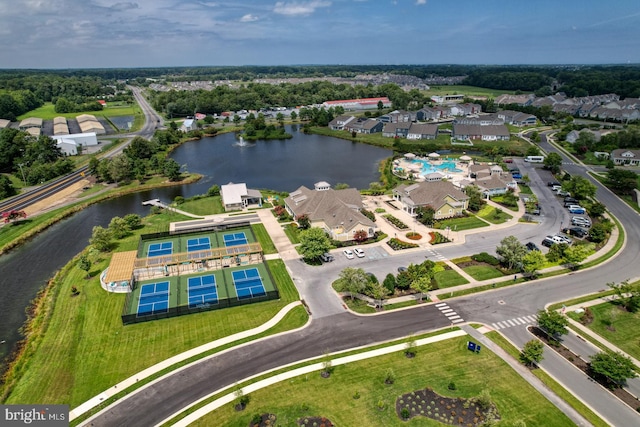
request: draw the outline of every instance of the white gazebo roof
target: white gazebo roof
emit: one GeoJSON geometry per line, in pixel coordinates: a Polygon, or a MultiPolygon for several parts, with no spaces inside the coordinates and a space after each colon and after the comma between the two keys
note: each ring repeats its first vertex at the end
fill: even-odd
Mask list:
{"type": "Polygon", "coordinates": [[[412,153],[405,153],[404,156],[405,158],[412,159],[416,157],[416,155],[412,153]]]}
{"type": "Polygon", "coordinates": [[[433,152],[434,153],[431,153],[427,156],[430,157],[438,158],[441,156],[437,153],[433,152]]]}
{"type": "Polygon", "coordinates": [[[471,157],[467,155],[464,155],[459,158],[462,161],[469,161],[473,159],[471,157]]]}

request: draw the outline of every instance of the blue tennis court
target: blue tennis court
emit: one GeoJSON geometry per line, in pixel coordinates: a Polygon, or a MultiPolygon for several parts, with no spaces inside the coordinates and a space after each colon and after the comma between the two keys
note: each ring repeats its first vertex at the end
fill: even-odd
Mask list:
{"type": "Polygon", "coordinates": [[[232,275],[238,299],[244,299],[257,297],[267,295],[261,277],[260,279],[259,271],[255,268],[250,269],[234,271],[233,270],[232,275]]]}
{"type": "Polygon", "coordinates": [[[187,240],[187,251],[190,252],[196,251],[207,250],[211,249],[211,245],[209,237],[205,237],[201,238],[195,238],[187,240]]]}
{"type": "Polygon", "coordinates": [[[227,234],[223,235],[224,242],[225,246],[231,246],[246,245],[248,242],[247,238],[244,232],[239,232],[241,233],[235,233],[227,234]]]}
{"type": "Polygon", "coordinates": [[[168,311],[169,299],[169,291],[170,285],[168,281],[163,282],[146,284],[141,287],[137,313],[138,316],[144,316],[169,312],[168,311]]]}
{"type": "Polygon", "coordinates": [[[149,244],[147,255],[147,257],[154,257],[158,256],[169,255],[173,253],[173,242],[169,241],[168,242],[154,243],[149,244]]]}
{"type": "Polygon", "coordinates": [[[218,304],[218,299],[217,290],[214,275],[204,275],[206,276],[192,277],[188,279],[188,294],[189,308],[196,308],[199,306],[210,304],[218,304]]]}

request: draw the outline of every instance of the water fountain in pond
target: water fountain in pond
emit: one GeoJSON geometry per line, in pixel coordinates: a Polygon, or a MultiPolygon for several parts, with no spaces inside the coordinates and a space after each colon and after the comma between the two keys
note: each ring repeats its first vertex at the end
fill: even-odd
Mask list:
{"type": "Polygon", "coordinates": [[[254,144],[249,143],[244,140],[242,136],[240,136],[239,139],[239,141],[234,145],[242,147],[253,146],[254,144]]]}

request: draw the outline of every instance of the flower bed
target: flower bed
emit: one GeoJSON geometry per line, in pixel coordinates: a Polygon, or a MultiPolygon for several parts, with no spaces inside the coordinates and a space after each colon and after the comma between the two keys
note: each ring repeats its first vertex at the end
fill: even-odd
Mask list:
{"type": "Polygon", "coordinates": [[[409,232],[405,235],[408,239],[413,240],[420,240],[422,237],[422,235],[416,232],[409,232]]]}
{"type": "Polygon", "coordinates": [[[417,244],[403,241],[396,238],[392,238],[386,242],[393,250],[401,250],[405,249],[416,248],[420,246],[417,244]]]}
{"type": "Polygon", "coordinates": [[[483,424],[490,419],[495,420],[499,420],[499,416],[495,407],[493,404],[483,405],[474,398],[470,399],[458,398],[451,398],[443,397],[436,393],[432,389],[425,389],[401,395],[396,401],[396,413],[401,419],[406,420],[419,416],[424,416],[445,424],[463,426],[471,426],[475,427],[483,424]]]}
{"type": "Polygon", "coordinates": [[[397,218],[390,214],[386,214],[382,216],[391,224],[395,227],[401,230],[404,230],[409,228],[407,225],[397,218]]]}
{"type": "Polygon", "coordinates": [[[430,232],[429,234],[431,238],[430,240],[430,244],[434,245],[439,244],[446,243],[450,242],[450,239],[449,239],[440,233],[438,232],[430,232]]]}

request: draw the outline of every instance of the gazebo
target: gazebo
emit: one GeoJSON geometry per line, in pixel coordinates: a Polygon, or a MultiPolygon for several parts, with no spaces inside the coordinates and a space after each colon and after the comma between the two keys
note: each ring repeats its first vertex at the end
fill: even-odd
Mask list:
{"type": "Polygon", "coordinates": [[[427,157],[432,158],[440,158],[440,155],[438,153],[434,152],[431,153],[427,155],[429,156],[427,157]]]}
{"type": "Polygon", "coordinates": [[[468,162],[472,160],[472,158],[471,157],[467,155],[464,155],[459,158],[459,160],[462,162],[468,162]]]}
{"type": "Polygon", "coordinates": [[[406,159],[413,159],[417,156],[415,154],[411,153],[405,153],[404,156],[406,159]]]}

